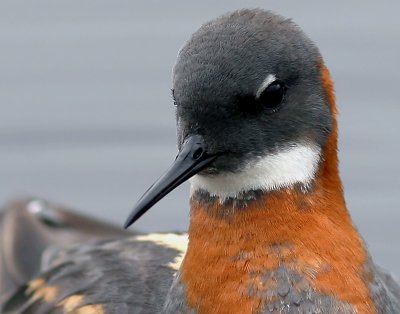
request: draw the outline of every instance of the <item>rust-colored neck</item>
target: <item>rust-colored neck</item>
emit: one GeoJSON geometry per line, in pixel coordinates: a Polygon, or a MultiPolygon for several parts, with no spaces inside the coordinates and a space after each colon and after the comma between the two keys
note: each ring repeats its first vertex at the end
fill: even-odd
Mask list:
{"type": "Polygon", "coordinates": [[[323,295],[330,295],[342,302],[353,305],[360,314],[372,312],[373,306],[363,274],[363,267],[368,257],[362,241],[353,226],[345,205],[341,182],[338,174],[336,113],[333,90],[327,69],[322,65],[322,80],[334,118],[333,129],[323,153],[322,163],[312,190],[305,193],[295,188],[291,188],[265,194],[257,200],[250,202],[246,208],[234,211],[230,216],[212,215],[229,209],[219,203],[192,199],[191,220],[189,231],[189,246],[181,268],[181,277],[185,287],[188,304],[200,313],[251,313],[263,306],[268,298],[268,292],[275,283],[269,283],[262,279],[265,274],[282,266],[303,278],[312,289],[323,295]]]}

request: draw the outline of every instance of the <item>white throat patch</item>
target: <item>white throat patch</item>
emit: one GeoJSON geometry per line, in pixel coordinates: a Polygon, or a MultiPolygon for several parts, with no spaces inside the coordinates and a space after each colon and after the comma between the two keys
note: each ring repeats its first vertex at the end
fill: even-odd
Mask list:
{"type": "Polygon", "coordinates": [[[314,178],[319,163],[321,150],[318,146],[310,144],[296,144],[286,148],[274,154],[267,155],[251,161],[239,172],[235,173],[227,173],[213,176],[195,175],[190,179],[191,185],[191,192],[201,189],[210,193],[210,195],[219,197],[221,202],[230,197],[237,197],[240,193],[252,190],[256,190],[271,191],[290,186],[294,184],[299,183],[308,186],[314,178]]]}

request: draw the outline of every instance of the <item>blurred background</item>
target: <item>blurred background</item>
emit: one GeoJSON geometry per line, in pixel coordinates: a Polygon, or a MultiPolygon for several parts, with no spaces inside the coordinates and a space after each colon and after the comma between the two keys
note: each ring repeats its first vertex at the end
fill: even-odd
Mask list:
{"type": "MultiPolygon", "coordinates": [[[[348,205],[356,224],[366,240],[376,261],[400,275],[399,223],[400,219],[400,166],[398,162],[400,153],[399,92],[400,20],[398,16],[400,5],[395,1],[374,2],[268,1],[232,1],[228,2],[205,0],[200,2],[178,1],[76,1],[34,1],[2,0],[0,4],[0,204],[19,196],[41,196],[72,207],[91,215],[121,225],[135,202],[149,185],[169,166],[176,154],[174,112],[170,94],[171,72],[178,50],[189,36],[202,23],[229,10],[246,7],[263,7],[294,19],[318,45],[335,80],[340,114],[340,149],[341,169],[348,205]]],[[[134,226],[144,231],[184,231],[188,224],[188,183],[169,195],[134,226]]]]}

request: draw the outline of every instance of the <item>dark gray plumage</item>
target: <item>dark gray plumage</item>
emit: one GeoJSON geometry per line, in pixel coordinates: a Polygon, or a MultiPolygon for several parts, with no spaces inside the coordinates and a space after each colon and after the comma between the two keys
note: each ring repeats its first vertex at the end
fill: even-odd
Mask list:
{"type": "Polygon", "coordinates": [[[41,199],[27,198],[11,202],[2,208],[0,224],[0,302],[6,298],[9,293],[39,273],[42,255],[47,248],[52,245],[60,248],[85,241],[102,238],[118,238],[131,235],[131,232],[122,231],[121,229],[95,219],[74,212],[59,205],[41,199]]]}
{"type": "MultiPolygon", "coordinates": [[[[100,305],[105,313],[156,313],[161,311],[167,293],[171,285],[175,270],[169,266],[181,252],[175,249],[149,241],[141,240],[129,233],[105,224],[71,212],[43,200],[28,200],[11,203],[2,213],[2,224],[18,218],[18,228],[13,228],[11,238],[18,237],[21,241],[12,242],[15,254],[1,246],[0,259],[8,262],[0,264],[2,273],[0,283],[3,307],[1,313],[8,314],[21,313],[69,313],[62,304],[71,296],[83,296],[83,300],[79,303],[79,308],[89,305],[100,305]],[[46,208],[47,214],[32,213],[29,208],[40,204],[46,208]],[[9,263],[16,263],[14,272],[8,268],[9,263]]],[[[3,239],[11,237],[3,235],[3,239]]]]}
{"type": "Polygon", "coordinates": [[[83,300],[76,310],[87,305],[101,305],[104,313],[113,313],[117,314],[130,313],[156,313],[160,312],[173,278],[174,271],[166,265],[173,261],[178,254],[176,250],[149,242],[136,241],[135,237],[123,240],[104,241],[81,244],[66,250],[62,250],[53,256],[49,265],[46,264],[40,277],[45,279],[46,283],[44,287],[56,287],[59,292],[55,298],[50,300],[32,298],[43,286],[36,290],[30,291],[29,286],[23,286],[8,302],[2,313],[68,313],[63,306],[63,300],[75,295],[83,295],[83,300]]]}

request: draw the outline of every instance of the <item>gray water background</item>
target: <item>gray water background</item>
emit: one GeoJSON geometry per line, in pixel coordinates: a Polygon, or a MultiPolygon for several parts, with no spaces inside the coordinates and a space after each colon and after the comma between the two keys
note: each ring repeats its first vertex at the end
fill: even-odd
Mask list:
{"type": "MultiPolygon", "coordinates": [[[[92,215],[121,225],[138,197],[168,166],[176,155],[174,113],[170,95],[172,67],[178,50],[189,36],[201,23],[226,11],[244,7],[263,7],[293,18],[318,45],[335,80],[340,114],[340,148],[341,170],[348,206],[356,224],[366,240],[375,260],[400,275],[400,235],[399,162],[400,142],[399,109],[400,5],[398,1],[330,1],[197,1],[106,1],[102,0],[34,1],[2,0],[0,4],[0,204],[19,195],[42,196],[70,206],[92,215]]],[[[146,231],[186,230],[188,222],[188,183],[169,195],[136,224],[136,228],[146,231]]]]}

